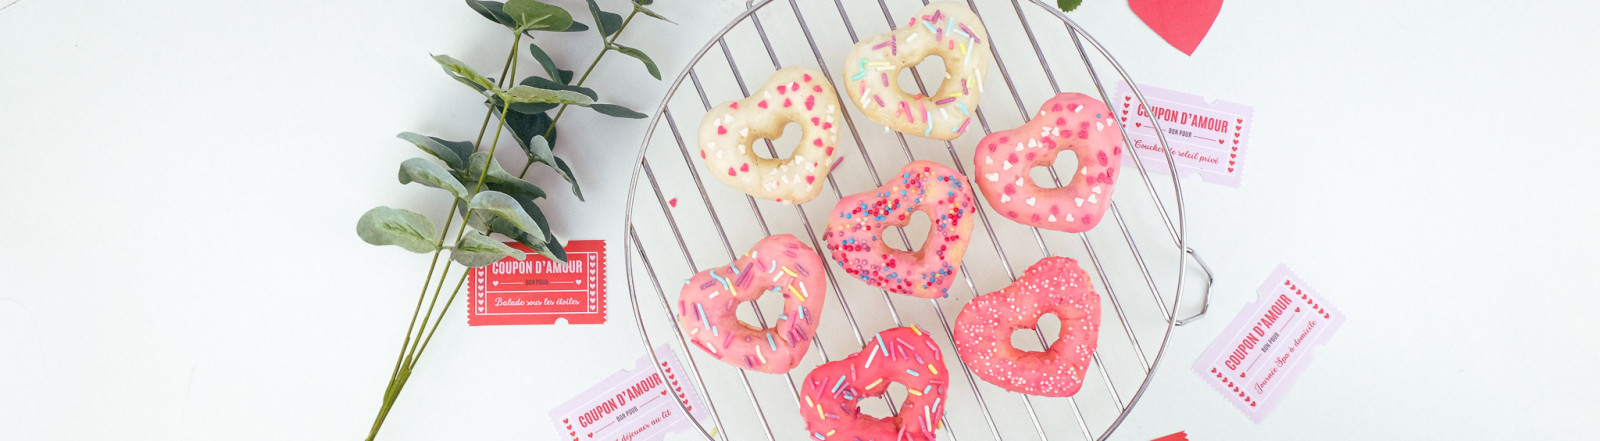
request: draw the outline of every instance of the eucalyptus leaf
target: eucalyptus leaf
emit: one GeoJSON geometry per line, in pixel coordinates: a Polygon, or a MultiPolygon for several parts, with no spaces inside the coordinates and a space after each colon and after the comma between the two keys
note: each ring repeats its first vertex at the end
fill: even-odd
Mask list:
{"type": "Polygon", "coordinates": [[[588,26],[581,22],[573,21],[572,25],[565,29],[556,32],[582,32],[586,31],[590,29],[588,26]]]}
{"type": "Polygon", "coordinates": [[[483,177],[483,182],[490,185],[490,188],[498,191],[522,193],[533,199],[543,198],[547,195],[537,186],[505,171],[497,161],[490,161],[488,152],[479,152],[472,155],[467,173],[470,178],[466,180],[475,184],[480,173],[484,172],[484,167],[488,166],[488,172],[483,177]]]}
{"type": "Polygon", "coordinates": [[[608,37],[615,33],[620,29],[623,19],[620,15],[603,11],[599,6],[595,0],[587,0],[588,7],[592,16],[594,17],[602,37],[608,37]]]}
{"type": "MultiPolygon", "coordinates": [[[[506,128],[510,130],[513,137],[526,153],[532,154],[528,145],[534,136],[542,136],[550,129],[552,121],[548,113],[539,113],[529,114],[513,111],[503,116],[506,128]]],[[[553,143],[555,132],[550,130],[549,142],[553,143]]],[[[495,111],[497,116],[501,116],[498,107],[495,111]]]]}
{"type": "Polygon", "coordinates": [[[541,162],[554,165],[554,155],[547,140],[542,136],[533,136],[525,148],[531,158],[536,158],[541,162]]]}
{"type": "Polygon", "coordinates": [[[634,6],[635,10],[648,16],[670,23],[677,24],[669,19],[649,9],[644,7],[644,5],[648,5],[652,2],[636,2],[634,6]]]}
{"type": "Polygon", "coordinates": [[[555,82],[548,79],[536,76],[530,76],[522,80],[517,84],[543,89],[571,91],[580,93],[588,97],[592,100],[598,100],[598,94],[592,89],[584,87],[555,82]]]}
{"type": "Polygon", "coordinates": [[[458,142],[448,141],[438,138],[426,136],[411,132],[402,132],[396,136],[409,142],[433,156],[443,161],[451,168],[460,169],[467,165],[466,160],[471,154],[474,149],[471,142],[458,142]]]}
{"type": "MultiPolygon", "coordinates": [[[[513,102],[508,106],[512,114],[537,114],[546,112],[559,106],[557,103],[531,103],[513,102]]],[[[491,96],[489,100],[486,104],[497,114],[505,107],[505,101],[498,96],[491,96]]]]}
{"type": "Polygon", "coordinates": [[[436,55],[432,58],[440,64],[443,69],[454,79],[473,88],[481,93],[492,91],[498,91],[493,81],[486,77],[478,73],[461,61],[447,55],[436,55]]]}
{"type": "Polygon", "coordinates": [[[536,44],[530,42],[529,52],[541,66],[545,71],[549,79],[557,81],[563,84],[570,84],[574,73],[571,71],[559,69],[551,57],[536,44]]]}
{"type": "Polygon", "coordinates": [[[662,78],[658,68],[652,59],[643,52],[637,49],[613,43],[610,45],[614,50],[639,60],[643,63],[651,75],[658,80],[662,78]]]}
{"type": "Polygon", "coordinates": [[[619,105],[609,104],[592,104],[590,108],[598,112],[609,116],[632,119],[641,119],[648,116],[619,105]]]}
{"type": "Polygon", "coordinates": [[[510,0],[504,6],[503,11],[513,18],[516,24],[516,31],[520,33],[531,30],[547,30],[562,31],[573,27],[573,20],[570,14],[561,7],[536,0],[510,0]]]}
{"type": "Polygon", "coordinates": [[[466,200],[469,195],[468,190],[444,167],[432,161],[422,158],[414,158],[404,161],[401,165],[398,178],[401,184],[408,184],[412,182],[417,182],[430,187],[444,189],[459,199],[466,200]]]}
{"type": "Polygon", "coordinates": [[[514,103],[546,103],[571,104],[585,107],[594,104],[594,99],[581,93],[571,91],[547,89],[524,85],[518,85],[503,92],[501,98],[514,103]]]}
{"type": "Polygon", "coordinates": [[[438,244],[431,239],[435,235],[433,222],[423,215],[411,211],[381,206],[368,211],[358,220],[357,234],[363,241],[377,246],[394,245],[416,253],[424,253],[439,250],[438,244]]]}
{"type": "Polygon", "coordinates": [[[496,218],[489,218],[489,231],[504,235],[530,248],[535,252],[558,261],[565,262],[567,258],[564,248],[550,231],[549,225],[539,207],[530,200],[518,199],[523,208],[539,225],[542,232],[537,234],[525,232],[502,219],[496,218]]]}
{"type": "Polygon", "coordinates": [[[559,157],[555,157],[555,165],[561,176],[571,184],[574,195],[582,201],[584,198],[578,183],[570,167],[564,160],[559,157]]]}
{"type": "Polygon", "coordinates": [[[466,0],[467,5],[481,15],[490,20],[515,30],[516,24],[514,19],[503,11],[504,6],[504,2],[481,0],[466,0]]]}
{"type": "Polygon", "coordinates": [[[479,232],[473,231],[462,236],[460,242],[451,252],[451,259],[467,267],[475,268],[489,265],[508,257],[523,261],[527,255],[522,251],[518,250],[479,232]]]}
{"type": "Polygon", "coordinates": [[[1058,0],[1058,7],[1064,12],[1069,12],[1075,9],[1081,5],[1082,0],[1058,0]]]}
{"type": "Polygon", "coordinates": [[[531,218],[528,213],[512,196],[496,191],[483,191],[474,196],[468,206],[472,210],[494,215],[509,222],[516,227],[531,234],[538,232],[539,238],[543,239],[538,223],[531,218]]]}

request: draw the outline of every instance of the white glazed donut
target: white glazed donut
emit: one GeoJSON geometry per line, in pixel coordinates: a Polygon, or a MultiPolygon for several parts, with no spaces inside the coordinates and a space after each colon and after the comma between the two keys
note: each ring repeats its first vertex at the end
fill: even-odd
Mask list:
{"type": "Polygon", "coordinates": [[[870,119],[901,132],[941,140],[952,140],[965,133],[972,121],[972,111],[977,107],[990,57],[988,35],[984,26],[969,8],[954,2],[934,2],[918,12],[906,27],[862,40],[849,52],[844,65],[844,78],[848,79],[846,87],[851,99],[870,119]],[[897,82],[901,69],[918,64],[931,55],[941,56],[946,68],[945,80],[931,96],[912,96],[905,93],[897,82]]]}
{"type": "Polygon", "coordinates": [[[699,131],[700,153],[712,175],[729,186],[752,196],[795,204],[809,202],[820,193],[827,175],[836,161],[834,153],[837,146],[839,109],[836,92],[820,71],[804,67],[789,67],[775,72],[754,96],[722,104],[709,111],[703,119],[699,131]],[[775,139],[781,135],[788,122],[798,123],[801,128],[801,142],[790,158],[776,159],[757,156],[754,142],[761,138],[775,139]]]}

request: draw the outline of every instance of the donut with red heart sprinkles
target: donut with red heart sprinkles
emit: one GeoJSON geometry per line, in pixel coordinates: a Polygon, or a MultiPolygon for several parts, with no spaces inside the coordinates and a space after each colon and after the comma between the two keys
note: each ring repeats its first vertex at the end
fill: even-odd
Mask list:
{"type": "Polygon", "coordinates": [[[976,150],[974,160],[977,186],[994,210],[1012,220],[1030,226],[1073,233],[1088,231],[1098,224],[1110,204],[1123,151],[1124,139],[1114,117],[1101,101],[1080,93],[1063,93],[1044,103],[1036,117],[1018,129],[995,132],[981,140],[976,150]],[[1069,183],[1057,188],[1041,188],[1028,173],[1036,167],[1048,167],[1056,162],[1057,154],[1069,150],[1075,154],[1078,163],[1069,183]]]}
{"type": "Polygon", "coordinates": [[[706,113],[699,128],[700,153],[711,175],[727,185],[751,196],[797,204],[808,202],[818,195],[837,160],[836,153],[841,113],[836,91],[819,70],[803,67],[788,67],[774,73],[753,96],[721,104],[706,113]],[[762,138],[775,139],[780,137],[790,122],[800,125],[800,140],[789,158],[766,158],[756,153],[756,142],[762,138]]]}
{"type": "Polygon", "coordinates": [[[820,255],[791,235],[781,234],[765,237],[748,252],[730,264],[700,272],[687,281],[680,292],[678,326],[691,343],[715,358],[740,368],[769,373],[786,373],[799,364],[809,347],[818,325],[826,294],[825,271],[820,255]],[[785,308],[771,328],[761,329],[738,320],[736,307],[769,294],[782,295],[785,308]]]}
{"type": "Polygon", "coordinates": [[[986,381],[1011,391],[1051,397],[1063,397],[1075,395],[1081,387],[1087,367],[1096,348],[1100,321],[1100,297],[1094,290],[1086,272],[1073,259],[1062,257],[1046,257],[1028,268],[1020,279],[1004,289],[974,298],[962,310],[956,319],[955,342],[959,354],[975,374],[986,381]],[[1047,313],[1056,315],[1061,322],[1057,340],[1042,352],[1020,350],[1011,344],[1011,336],[1015,330],[1036,328],[1041,317],[1047,313]]]}
{"type": "Polygon", "coordinates": [[[970,184],[956,171],[933,161],[915,161],[903,167],[898,174],[874,190],[844,197],[835,207],[823,237],[835,261],[852,277],[890,292],[924,298],[946,297],[960,265],[974,226],[972,216],[976,207],[970,184]],[[913,252],[894,249],[885,244],[883,235],[890,226],[905,227],[919,211],[928,214],[932,225],[921,247],[913,252]]]}
{"type": "Polygon", "coordinates": [[[874,336],[862,350],[843,359],[821,365],[806,375],[800,394],[800,409],[811,438],[816,440],[877,441],[903,440],[930,441],[936,439],[935,430],[940,427],[948,384],[948,376],[940,349],[932,338],[915,326],[889,329],[874,336]],[[878,418],[862,413],[858,403],[864,398],[885,395],[892,382],[905,386],[907,395],[894,416],[887,418],[878,418]]]}

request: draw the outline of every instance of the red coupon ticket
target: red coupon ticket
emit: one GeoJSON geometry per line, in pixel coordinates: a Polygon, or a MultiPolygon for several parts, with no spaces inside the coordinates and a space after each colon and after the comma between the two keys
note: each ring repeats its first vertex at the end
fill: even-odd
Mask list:
{"type": "Polygon", "coordinates": [[[521,244],[507,243],[528,253],[526,260],[506,258],[491,265],[472,269],[470,291],[469,325],[531,325],[554,324],[560,318],[571,324],[604,324],[607,316],[605,288],[605,244],[599,240],[574,240],[565,245],[568,261],[562,263],[534,253],[521,244]]]}
{"type": "Polygon", "coordinates": [[[1257,424],[1287,392],[1309,363],[1314,349],[1323,343],[1344,323],[1345,317],[1287,267],[1280,265],[1259,289],[1259,301],[1246,307],[1211,345],[1194,366],[1194,371],[1257,424]]]}
{"type": "Polygon", "coordinates": [[[683,374],[682,365],[669,347],[664,345],[656,351],[661,360],[661,370],[657,370],[653,360],[648,354],[639,359],[634,369],[616,373],[550,411],[549,416],[563,440],[578,441],[642,441],[661,440],[668,434],[693,426],[693,422],[682,411],[686,408],[696,419],[705,419],[708,415],[701,398],[683,374]],[[680,399],[682,406],[674,402],[675,398],[680,399]]]}
{"type": "Polygon", "coordinates": [[[1149,106],[1139,106],[1139,99],[1125,83],[1119,83],[1115,103],[1107,103],[1120,111],[1120,118],[1136,153],[1147,171],[1171,173],[1151,118],[1157,119],[1175,161],[1179,176],[1198,175],[1205,181],[1235,187],[1240,186],[1244,159],[1253,122],[1253,109],[1246,105],[1224,101],[1208,102],[1200,96],[1144,85],[1138,86],[1149,106]]]}

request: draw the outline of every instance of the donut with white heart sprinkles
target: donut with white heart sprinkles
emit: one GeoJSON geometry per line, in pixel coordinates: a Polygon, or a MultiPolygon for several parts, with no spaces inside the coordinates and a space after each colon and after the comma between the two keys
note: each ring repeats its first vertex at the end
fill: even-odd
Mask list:
{"type": "Polygon", "coordinates": [[[1124,139],[1115,118],[1101,101],[1080,93],[1063,93],[1045,102],[1036,117],[1022,127],[993,133],[981,140],[975,151],[975,180],[981,192],[995,211],[1016,222],[1035,227],[1072,233],[1088,231],[1097,225],[1110,205],[1123,151],[1124,139]],[[1042,188],[1029,174],[1036,167],[1048,167],[1055,163],[1058,153],[1070,151],[1075,154],[1077,165],[1069,182],[1060,187],[1042,188]]]}

